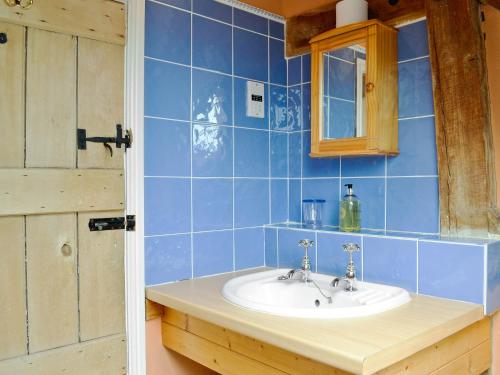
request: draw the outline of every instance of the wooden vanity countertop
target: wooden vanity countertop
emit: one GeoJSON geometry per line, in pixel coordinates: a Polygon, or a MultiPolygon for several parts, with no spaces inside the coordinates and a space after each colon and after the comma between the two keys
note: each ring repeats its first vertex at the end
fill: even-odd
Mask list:
{"type": "Polygon", "coordinates": [[[253,311],[238,307],[226,301],[220,293],[225,282],[237,276],[265,270],[266,268],[249,270],[149,287],[145,290],[147,299],[162,305],[176,309],[198,318],[299,354],[340,369],[358,374],[370,374],[387,367],[457,332],[483,318],[483,307],[480,305],[420,295],[412,295],[412,301],[405,305],[390,311],[368,317],[336,320],[291,318],[272,315],[253,311]]]}

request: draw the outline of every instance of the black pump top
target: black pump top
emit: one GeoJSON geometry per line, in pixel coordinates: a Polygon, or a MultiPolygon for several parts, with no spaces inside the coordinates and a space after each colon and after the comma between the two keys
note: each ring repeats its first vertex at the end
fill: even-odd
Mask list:
{"type": "Polygon", "coordinates": [[[354,184],[345,184],[344,186],[348,188],[348,189],[352,189],[353,185],[354,184]]]}

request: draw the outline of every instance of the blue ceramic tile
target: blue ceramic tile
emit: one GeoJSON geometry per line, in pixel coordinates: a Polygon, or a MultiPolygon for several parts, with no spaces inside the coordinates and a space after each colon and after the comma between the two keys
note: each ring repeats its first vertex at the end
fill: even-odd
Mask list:
{"type": "Polygon", "coordinates": [[[213,0],[193,0],[193,12],[212,18],[231,24],[232,22],[232,8],[229,6],[213,0]]]}
{"type": "Polygon", "coordinates": [[[284,42],[273,39],[269,39],[270,69],[270,82],[275,84],[286,85],[287,83],[287,73],[286,62],[284,52],[284,42]]]}
{"type": "Polygon", "coordinates": [[[434,113],[432,87],[430,66],[428,58],[424,58],[407,62],[401,63],[399,65],[399,118],[403,118],[430,115],[434,113]]]}
{"type": "Polygon", "coordinates": [[[146,2],[145,43],[145,55],[147,56],[184,64],[190,64],[191,40],[191,22],[189,13],[148,1],[146,2]]]}
{"type": "Polygon", "coordinates": [[[500,307],[500,242],[496,242],[488,245],[487,252],[488,250],[487,259],[487,305],[486,312],[489,314],[493,312],[500,307]]]}
{"type": "Polygon", "coordinates": [[[235,128],[234,130],[235,134],[234,143],[235,141],[235,167],[234,174],[238,177],[269,177],[269,132],[265,131],[235,128]]]}
{"type": "Polygon", "coordinates": [[[311,149],[311,138],[310,140],[311,132],[304,132],[303,135],[304,148],[303,159],[303,177],[339,177],[340,165],[338,157],[332,158],[313,158],[309,156],[311,149]]]}
{"type": "Polygon", "coordinates": [[[194,179],[192,183],[193,225],[194,231],[205,231],[227,229],[232,228],[233,200],[233,183],[231,179],[194,179]]]}
{"type": "Polygon", "coordinates": [[[193,124],[193,128],[192,141],[193,145],[192,154],[192,160],[193,176],[200,177],[232,177],[233,169],[233,141],[232,128],[217,126],[193,124]]]}
{"type": "Polygon", "coordinates": [[[432,175],[437,175],[437,160],[434,119],[433,117],[430,118],[424,118],[404,120],[399,121],[399,128],[398,133],[400,154],[396,156],[388,158],[388,166],[387,173],[391,176],[432,175]]]}
{"type": "Polygon", "coordinates": [[[363,267],[364,281],[379,283],[396,286],[406,289],[411,292],[415,292],[417,287],[417,245],[416,241],[365,236],[363,242],[363,267]]]}
{"type": "Polygon", "coordinates": [[[288,127],[290,131],[300,130],[302,126],[302,109],[301,86],[299,85],[287,89],[288,96],[287,113],[288,123],[288,127]]]}
{"type": "Polygon", "coordinates": [[[288,135],[285,133],[271,132],[271,177],[288,177],[288,135]]]}
{"type": "Polygon", "coordinates": [[[234,78],[234,96],[235,116],[235,120],[234,122],[235,126],[260,129],[268,129],[268,105],[269,101],[268,96],[268,85],[264,83],[264,118],[260,118],[250,117],[246,115],[246,100],[247,80],[238,78],[234,78]]]}
{"type": "Polygon", "coordinates": [[[342,197],[346,192],[345,184],[353,184],[354,194],[357,195],[361,202],[361,224],[362,228],[377,229],[384,229],[385,223],[385,178],[355,178],[351,179],[347,178],[342,178],[341,184],[342,186],[342,197]]]}
{"type": "Polygon", "coordinates": [[[191,278],[191,242],[189,233],[181,235],[176,235],[160,237],[153,237],[145,238],[145,279],[146,285],[151,285],[191,278]]]}
{"type": "Polygon", "coordinates": [[[449,244],[440,242],[429,242],[419,241],[419,293],[424,294],[482,304],[483,302],[483,279],[484,273],[483,268],[484,250],[483,246],[449,244]]]}
{"type": "Polygon", "coordinates": [[[144,111],[146,116],[161,117],[182,120],[190,120],[190,110],[189,106],[190,98],[190,68],[168,63],[145,59],[144,76],[145,74],[144,103],[144,111]]]}
{"type": "Polygon", "coordinates": [[[289,133],[289,141],[288,139],[289,145],[289,177],[301,177],[301,170],[302,148],[302,133],[300,132],[289,133]]]}
{"type": "Polygon", "coordinates": [[[439,232],[439,213],[438,182],[437,178],[389,178],[387,182],[387,230],[409,231],[414,232],[435,233],[439,232]]]}
{"type": "Polygon", "coordinates": [[[284,131],[288,130],[287,117],[287,89],[280,86],[270,85],[270,128],[273,130],[280,130],[284,131]]]}
{"type": "Polygon", "coordinates": [[[338,226],[339,198],[339,178],[333,178],[331,179],[302,179],[302,199],[324,199],[325,201],[323,209],[323,225],[329,225],[338,226]]]}
{"type": "Polygon", "coordinates": [[[399,28],[398,37],[398,61],[406,60],[429,55],[427,32],[427,24],[425,20],[405,26],[399,28]]]}
{"type": "Polygon", "coordinates": [[[251,32],[234,28],[234,74],[241,77],[264,81],[268,81],[268,38],[251,32]]]}
{"type": "Polygon", "coordinates": [[[366,157],[342,157],[342,172],[341,170],[342,177],[352,177],[375,176],[385,176],[385,156],[368,156],[366,157]]]}
{"type": "Polygon", "coordinates": [[[290,179],[289,182],[289,221],[294,222],[301,222],[301,179],[290,179]]]}
{"type": "Polygon", "coordinates": [[[332,51],[329,55],[345,61],[354,62],[354,50],[350,48],[344,47],[346,48],[339,49],[332,51]]]}
{"type": "Polygon", "coordinates": [[[346,62],[335,59],[330,59],[330,96],[337,98],[348,100],[355,100],[355,90],[356,82],[355,65],[351,63],[346,62]]]}
{"type": "Polygon", "coordinates": [[[288,219],[288,198],[287,189],[288,181],[285,179],[271,179],[271,222],[274,223],[286,222],[288,219]]]}
{"type": "Polygon", "coordinates": [[[193,66],[214,70],[229,74],[233,73],[231,64],[232,60],[232,30],[231,26],[218,22],[197,16],[193,16],[193,66]]]}
{"type": "MultiPolygon", "coordinates": [[[[306,239],[315,240],[315,233],[306,231],[297,231],[286,229],[278,229],[278,236],[279,262],[278,267],[289,268],[295,269],[300,268],[304,252],[303,248],[299,246],[298,242],[302,239],[306,239]]],[[[314,271],[316,267],[315,245],[309,249],[309,254],[311,261],[311,266],[314,271]]]]}
{"type": "Polygon", "coordinates": [[[273,228],[264,228],[265,236],[265,265],[268,267],[277,267],[277,250],[278,252],[277,243],[277,229],[273,228]]]}
{"type": "Polygon", "coordinates": [[[302,85],[302,96],[303,102],[302,111],[303,109],[302,116],[302,126],[304,130],[310,130],[311,128],[311,88],[310,83],[307,83],[302,85]]]}
{"type": "Polygon", "coordinates": [[[310,53],[302,56],[302,83],[306,83],[311,81],[311,57],[310,53]]]}
{"type": "Polygon", "coordinates": [[[299,56],[300,57],[296,57],[288,59],[288,86],[296,85],[297,84],[301,83],[301,57],[299,56]]]}
{"type": "Polygon", "coordinates": [[[269,35],[276,38],[283,40],[285,39],[284,32],[284,24],[282,23],[271,20],[269,20],[269,35]]]}
{"type": "Polygon", "coordinates": [[[146,118],[144,121],[144,174],[147,176],[190,176],[190,123],[146,118]]]}
{"type": "Polygon", "coordinates": [[[349,138],[355,136],[356,125],[355,108],[355,103],[336,99],[330,99],[330,107],[329,120],[330,126],[327,135],[328,138],[349,138]]]}
{"type": "Polygon", "coordinates": [[[192,116],[193,121],[214,123],[215,124],[232,124],[232,78],[226,75],[195,69],[193,69],[192,76],[192,107],[193,111],[192,116]]]}
{"type": "MultiPolygon", "coordinates": [[[[344,251],[342,246],[347,243],[356,243],[361,247],[362,245],[361,236],[357,235],[330,233],[323,233],[319,232],[317,238],[318,242],[317,245],[317,254],[318,272],[337,276],[341,276],[345,275],[348,262],[348,254],[344,251]]],[[[360,251],[353,254],[353,260],[356,267],[357,279],[362,280],[362,248],[360,251]]]]}
{"type": "Polygon", "coordinates": [[[216,232],[195,233],[193,236],[193,266],[194,276],[197,277],[218,273],[229,272],[233,270],[233,231],[218,231],[216,232]]]}
{"type": "Polygon", "coordinates": [[[268,35],[268,19],[248,12],[242,10],[234,7],[234,25],[245,29],[254,31],[263,34],[268,35]]]}
{"type": "Polygon", "coordinates": [[[236,179],[234,183],[235,195],[235,227],[246,227],[263,225],[269,222],[269,185],[267,179],[236,179]]]}
{"type": "Polygon", "coordinates": [[[264,228],[260,227],[256,228],[239,229],[234,231],[235,239],[235,269],[238,270],[262,266],[265,264],[264,253],[264,228]]]}
{"type": "Polygon", "coordinates": [[[146,178],[144,182],[145,228],[145,235],[155,235],[177,233],[186,233],[190,231],[190,212],[191,208],[190,201],[190,183],[189,179],[152,178],[146,178]]]}
{"type": "Polygon", "coordinates": [[[191,10],[191,0],[155,0],[157,1],[165,4],[174,6],[180,8],[188,10],[191,10]]]}

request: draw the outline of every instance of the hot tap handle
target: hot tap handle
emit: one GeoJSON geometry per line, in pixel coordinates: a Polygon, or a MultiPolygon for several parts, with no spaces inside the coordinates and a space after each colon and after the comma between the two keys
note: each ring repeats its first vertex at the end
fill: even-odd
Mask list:
{"type": "Polygon", "coordinates": [[[358,244],[354,243],[347,243],[343,245],[343,250],[348,253],[351,254],[354,252],[356,252],[360,251],[360,247],[358,244]]]}

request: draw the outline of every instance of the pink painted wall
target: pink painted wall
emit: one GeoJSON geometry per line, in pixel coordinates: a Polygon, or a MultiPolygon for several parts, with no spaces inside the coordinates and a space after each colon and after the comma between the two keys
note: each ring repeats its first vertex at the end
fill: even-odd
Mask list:
{"type": "Polygon", "coordinates": [[[196,363],[185,357],[167,349],[162,345],[161,332],[161,319],[159,318],[146,322],[146,333],[147,375],[214,375],[216,373],[209,369],[196,363]]]}

